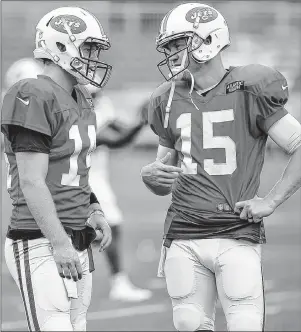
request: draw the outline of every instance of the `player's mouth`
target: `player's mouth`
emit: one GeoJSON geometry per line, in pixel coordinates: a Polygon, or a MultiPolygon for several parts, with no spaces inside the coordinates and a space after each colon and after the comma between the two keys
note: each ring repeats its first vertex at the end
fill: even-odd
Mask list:
{"type": "Polygon", "coordinates": [[[181,63],[176,63],[172,62],[171,64],[171,68],[174,68],[172,67],[176,68],[181,66],[181,63]]]}
{"type": "Polygon", "coordinates": [[[182,67],[181,64],[171,64],[170,66],[170,70],[174,73],[176,73],[180,71],[181,69],[182,71],[182,67]]]}

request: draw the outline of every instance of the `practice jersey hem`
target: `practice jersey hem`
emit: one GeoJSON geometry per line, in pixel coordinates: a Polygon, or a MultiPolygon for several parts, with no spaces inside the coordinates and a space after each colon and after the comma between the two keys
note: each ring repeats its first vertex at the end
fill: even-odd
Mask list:
{"type": "Polygon", "coordinates": [[[243,234],[238,235],[224,234],[212,235],[208,236],[194,235],[188,234],[190,235],[184,235],[168,234],[163,238],[170,240],[170,241],[175,240],[186,240],[215,239],[226,239],[243,240],[252,242],[254,243],[263,244],[267,243],[265,238],[261,238],[258,236],[252,236],[248,235],[244,236],[243,234]]]}

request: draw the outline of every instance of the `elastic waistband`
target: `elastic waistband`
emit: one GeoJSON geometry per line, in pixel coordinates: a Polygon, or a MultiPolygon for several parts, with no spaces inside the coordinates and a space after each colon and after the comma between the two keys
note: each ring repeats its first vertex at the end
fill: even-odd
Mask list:
{"type": "MultiPolygon", "coordinates": [[[[43,233],[42,233],[40,229],[35,230],[25,229],[12,229],[9,225],[8,230],[6,236],[11,239],[14,240],[31,240],[45,237],[43,233]]],[[[75,232],[80,232],[83,230],[74,230],[69,227],[64,227],[65,230],[68,235],[72,236],[74,233],[75,232]]]]}

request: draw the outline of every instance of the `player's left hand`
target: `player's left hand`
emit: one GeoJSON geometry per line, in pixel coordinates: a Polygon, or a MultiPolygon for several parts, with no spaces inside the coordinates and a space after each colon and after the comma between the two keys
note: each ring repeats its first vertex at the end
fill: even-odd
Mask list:
{"type": "Polygon", "coordinates": [[[244,219],[249,221],[247,222],[252,222],[257,223],[262,221],[263,217],[266,217],[270,215],[274,212],[275,208],[266,198],[261,198],[257,196],[253,197],[255,198],[249,200],[237,202],[235,205],[235,212],[240,214],[240,219],[244,219]]]}
{"type": "Polygon", "coordinates": [[[104,216],[103,215],[98,213],[92,212],[87,222],[96,231],[99,231],[102,237],[101,239],[99,252],[100,251],[104,251],[111,243],[112,239],[112,234],[111,229],[104,216]]]}

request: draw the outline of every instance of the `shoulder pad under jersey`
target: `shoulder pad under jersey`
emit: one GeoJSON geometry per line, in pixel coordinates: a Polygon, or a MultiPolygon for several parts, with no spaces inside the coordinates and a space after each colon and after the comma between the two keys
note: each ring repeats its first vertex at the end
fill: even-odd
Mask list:
{"type": "Polygon", "coordinates": [[[42,133],[51,136],[54,122],[53,120],[52,107],[54,98],[53,87],[47,80],[36,78],[27,79],[21,80],[11,87],[4,97],[1,117],[2,131],[7,131],[7,125],[18,125],[28,129],[34,130],[42,133]]]}
{"type": "Polygon", "coordinates": [[[287,81],[281,73],[275,69],[264,65],[256,64],[251,64],[249,65],[236,67],[233,72],[232,76],[235,81],[243,81],[244,83],[245,90],[252,92],[257,95],[261,93],[270,85],[276,82],[280,82],[278,83],[280,89],[282,85],[284,89],[287,86],[287,81]]]}

